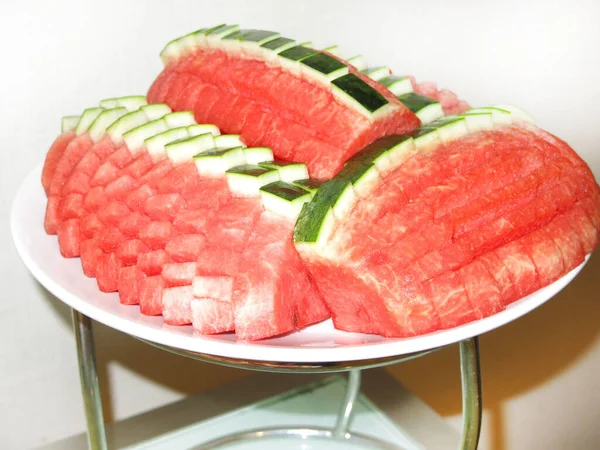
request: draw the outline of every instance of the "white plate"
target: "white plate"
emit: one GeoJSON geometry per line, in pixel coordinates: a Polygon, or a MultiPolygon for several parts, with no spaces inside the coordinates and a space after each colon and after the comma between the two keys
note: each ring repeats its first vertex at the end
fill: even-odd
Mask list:
{"type": "Polygon", "coordinates": [[[379,336],[345,332],[334,329],[330,320],[284,336],[253,343],[238,343],[233,334],[210,336],[194,336],[191,326],[176,327],[164,325],[161,317],[149,317],[141,315],[137,306],[120,305],[117,293],[106,294],[99,291],[95,281],[84,276],[78,258],[66,259],[61,257],[56,237],[47,235],[43,227],[46,204],[46,197],[40,182],[41,170],[41,165],[26,177],[13,204],[11,222],[12,234],[19,254],[36,279],[47,289],[66,304],[97,321],[128,334],[150,341],[180,349],[223,357],[284,363],[329,363],[343,361],[370,360],[395,356],[432,349],[487,332],[512,321],[544,303],[566,286],[580,271],[584,263],[553,284],[510,305],[506,310],[487,318],[458,327],[413,338],[395,339],[384,338],[379,336]]]}

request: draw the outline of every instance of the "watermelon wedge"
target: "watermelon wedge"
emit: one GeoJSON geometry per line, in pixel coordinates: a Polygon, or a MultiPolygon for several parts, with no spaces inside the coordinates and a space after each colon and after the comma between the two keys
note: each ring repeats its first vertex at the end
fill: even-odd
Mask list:
{"type": "Polygon", "coordinates": [[[406,337],[453,327],[500,312],[508,304],[554,281],[582,262],[583,256],[595,248],[598,238],[599,188],[590,171],[570,148],[514,117],[512,124],[497,123],[489,130],[468,129],[470,115],[440,119],[423,128],[412,139],[388,139],[370,146],[358,153],[334,179],[323,186],[302,212],[294,230],[296,245],[325,298],[336,327],[344,330],[369,332],[394,337],[406,337]],[[449,125],[453,127],[452,133],[447,135],[449,125]]]}
{"type": "MultiPolygon", "coordinates": [[[[183,325],[198,321],[200,308],[191,305],[198,300],[193,293],[203,296],[203,305],[211,302],[222,311],[226,295],[228,326],[209,327],[197,322],[196,332],[211,333],[234,330],[233,282],[239,278],[239,265],[250,257],[228,260],[232,268],[228,292],[215,293],[224,284],[218,281],[212,288],[206,283],[210,274],[222,272],[224,266],[217,260],[202,256],[208,241],[221,255],[224,249],[244,248],[256,231],[254,226],[263,210],[260,198],[233,198],[224,173],[232,162],[246,162],[242,143],[237,136],[219,136],[215,126],[197,125],[188,114],[168,113],[161,119],[166,125],[153,122],[134,111],[136,126],[122,133],[123,137],[84,131],[66,145],[62,158],[70,157],[69,162],[60,158],[49,184],[50,199],[56,202],[54,225],[58,232],[59,247],[65,257],[80,256],[84,273],[97,279],[99,289],[104,292],[118,292],[122,304],[139,306],[143,314],[163,316],[168,325],[183,325]],[[206,164],[222,167],[208,178],[199,173],[206,164]],[[198,152],[209,152],[208,156],[195,164],[192,157],[198,152]],[[178,127],[185,121],[183,140],[178,127]],[[222,150],[226,145],[239,146],[230,150],[222,150]],[[147,144],[135,143],[145,136],[147,144]]],[[[284,305],[271,328],[265,328],[258,322],[245,325],[243,339],[260,339],[294,330],[326,318],[329,314],[318,291],[311,285],[312,295],[284,305]],[[311,313],[298,312],[299,304],[306,305],[311,313]]],[[[267,283],[256,278],[255,283],[262,284],[266,302],[279,300],[280,273],[267,283]]],[[[293,223],[284,221],[287,234],[286,244],[282,235],[271,237],[267,244],[287,246],[289,258],[299,259],[290,239],[293,223]]],[[[267,149],[247,149],[250,161],[272,160],[272,153],[267,149]]],[[[307,283],[307,272],[300,263],[299,272],[286,277],[286,282],[307,283]]],[[[237,297],[243,303],[250,294],[237,290],[237,297]]],[[[105,126],[110,132],[121,126],[118,118],[115,124],[105,126]]],[[[267,245],[259,240],[252,247],[258,250],[267,245]]],[[[263,169],[276,174],[276,169],[263,169]]]]}

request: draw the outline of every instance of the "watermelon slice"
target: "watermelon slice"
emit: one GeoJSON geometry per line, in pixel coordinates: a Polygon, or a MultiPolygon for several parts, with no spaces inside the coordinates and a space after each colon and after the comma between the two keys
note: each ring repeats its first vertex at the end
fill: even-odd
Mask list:
{"type": "MultiPolygon", "coordinates": [[[[490,131],[477,131],[444,144],[431,140],[425,152],[417,150],[395,169],[380,168],[378,177],[368,177],[364,174],[375,169],[373,155],[379,155],[372,146],[361,153],[306,205],[296,225],[295,238],[298,249],[324,296],[336,327],[344,330],[368,332],[397,337],[411,336],[460,325],[499,312],[506,305],[554,281],[576,265],[597,245],[598,229],[590,218],[598,215],[597,184],[586,166],[577,162],[576,154],[562,145],[559,149],[541,133],[533,133],[530,126],[516,123],[511,126],[497,125],[490,131]],[[557,241],[554,222],[565,215],[571,218],[570,231],[561,230],[570,240],[557,241]],[[365,184],[370,179],[368,186],[375,195],[360,196],[365,184]],[[578,205],[580,201],[588,207],[587,211],[578,205]]],[[[416,135],[415,139],[435,130],[430,128],[416,135]]]]}
{"type": "Polygon", "coordinates": [[[209,39],[212,43],[210,48],[199,41],[197,46],[187,51],[185,56],[165,58],[168,64],[148,92],[149,102],[164,102],[175,108],[190,104],[189,93],[194,93],[196,121],[214,123],[227,133],[240,133],[250,146],[259,143],[273,148],[278,158],[306,162],[313,176],[329,177],[339,170],[345,160],[371,141],[386,134],[407,132],[419,125],[419,119],[394,96],[386,87],[356,70],[354,66],[330,54],[301,46],[275,53],[267,47],[250,55],[238,52],[223,39],[209,39]],[[298,151],[306,139],[311,142],[312,152],[298,151]],[[276,59],[269,57],[278,54],[276,59]]]}

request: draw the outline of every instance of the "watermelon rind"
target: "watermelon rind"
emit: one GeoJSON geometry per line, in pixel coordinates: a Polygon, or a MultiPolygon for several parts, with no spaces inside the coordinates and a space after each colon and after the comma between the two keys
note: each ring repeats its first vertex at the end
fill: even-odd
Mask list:
{"type": "Polygon", "coordinates": [[[173,165],[177,166],[186,162],[192,161],[194,156],[204,151],[214,148],[214,137],[210,132],[196,136],[186,138],[169,143],[164,146],[167,156],[173,165]]]}
{"type": "Polygon", "coordinates": [[[278,171],[255,165],[246,164],[241,166],[234,167],[226,171],[226,176],[230,191],[236,196],[241,197],[260,197],[260,188],[265,185],[279,180],[279,175],[278,171]]]}
{"type": "Polygon", "coordinates": [[[77,125],[80,120],[80,116],[66,116],[62,118],[61,123],[61,133],[65,133],[69,132],[74,131],[77,125]]]}
{"type": "Polygon", "coordinates": [[[274,156],[272,151],[273,150],[267,147],[251,147],[243,149],[245,159],[247,164],[252,165],[256,165],[262,162],[274,161],[274,156]]]}
{"type": "Polygon", "coordinates": [[[260,194],[263,207],[267,210],[286,217],[293,220],[296,220],[302,208],[303,204],[311,200],[311,193],[295,185],[281,181],[276,181],[260,187],[260,194]]]}
{"type": "Polygon", "coordinates": [[[75,134],[80,135],[87,132],[90,126],[96,119],[104,109],[100,107],[91,107],[93,108],[88,108],[83,111],[75,128],[75,134]]]}
{"type": "Polygon", "coordinates": [[[214,138],[215,148],[224,148],[245,147],[245,144],[240,140],[240,135],[234,134],[230,134],[226,135],[221,135],[214,138]]]}
{"type": "Polygon", "coordinates": [[[100,141],[107,133],[107,128],[124,115],[128,113],[128,110],[124,107],[117,107],[115,108],[103,110],[89,127],[88,132],[93,142],[96,143],[100,141]]]}
{"type": "Polygon", "coordinates": [[[238,147],[222,149],[214,148],[200,153],[194,156],[193,159],[198,171],[201,176],[216,177],[222,177],[228,169],[238,166],[246,164],[243,151],[243,147],[239,146],[238,147]]]}
{"type": "Polygon", "coordinates": [[[380,79],[379,82],[385,86],[397,97],[406,94],[413,92],[413,88],[412,83],[409,77],[391,75],[380,79]]]}
{"type": "Polygon", "coordinates": [[[211,133],[215,137],[219,136],[220,132],[219,128],[215,125],[211,124],[195,124],[187,126],[187,129],[189,136],[192,137],[207,133],[211,133]]]}
{"type": "Polygon", "coordinates": [[[166,158],[167,154],[166,153],[165,147],[168,143],[184,139],[189,137],[188,128],[186,127],[180,127],[165,131],[146,139],[144,144],[154,163],[166,158]]]}
{"type": "Polygon", "coordinates": [[[277,170],[281,181],[290,183],[296,180],[304,179],[308,178],[308,170],[306,164],[302,163],[295,162],[277,161],[271,162],[260,162],[259,165],[266,168],[271,169],[277,170]]]}
{"type": "Polygon", "coordinates": [[[391,76],[391,71],[388,67],[382,66],[378,67],[368,68],[367,69],[360,72],[364,73],[372,79],[376,81],[380,81],[382,79],[386,77],[391,76]]]}
{"type": "Polygon", "coordinates": [[[350,58],[346,60],[349,64],[353,65],[357,70],[361,72],[367,69],[367,64],[365,58],[361,55],[357,55],[355,56],[350,58]]]}

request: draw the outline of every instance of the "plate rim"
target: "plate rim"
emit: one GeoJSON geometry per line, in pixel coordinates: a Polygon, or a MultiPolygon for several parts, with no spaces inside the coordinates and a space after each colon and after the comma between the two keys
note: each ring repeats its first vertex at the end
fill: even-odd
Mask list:
{"type": "MultiPolygon", "coordinates": [[[[10,225],[12,238],[20,258],[33,276],[41,285],[66,305],[101,323],[131,336],[181,350],[246,361],[270,361],[276,363],[318,364],[370,360],[427,351],[483,334],[513,321],[537,308],[552,298],[572,281],[589,260],[589,253],[583,263],[553,283],[511,304],[504,310],[491,316],[453,328],[410,338],[387,338],[374,342],[340,345],[333,347],[266,345],[236,341],[220,341],[199,336],[174,333],[167,328],[157,329],[103,309],[70,292],[68,287],[50,277],[32,254],[28,251],[23,238],[27,227],[19,221],[23,205],[31,195],[44,194],[40,181],[43,163],[30,171],[20,185],[10,211],[10,225]]],[[[35,229],[47,239],[56,239],[56,236],[46,234],[41,222],[35,229]]],[[[86,277],[81,270],[79,276],[86,277]]],[[[337,329],[336,333],[346,333],[337,329]]]]}

